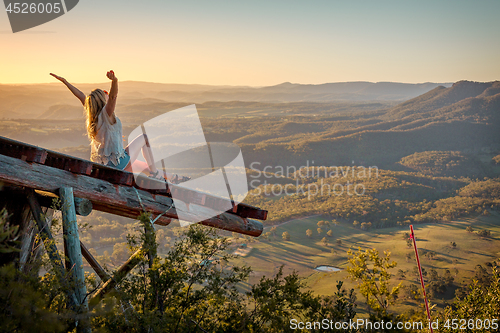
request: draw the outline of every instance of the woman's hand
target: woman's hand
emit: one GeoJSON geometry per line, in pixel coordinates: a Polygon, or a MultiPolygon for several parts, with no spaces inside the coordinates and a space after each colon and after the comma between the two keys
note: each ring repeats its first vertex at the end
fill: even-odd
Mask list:
{"type": "Polygon", "coordinates": [[[106,75],[108,79],[112,80],[109,95],[109,99],[106,104],[106,111],[110,117],[114,118],[114,112],[116,104],[118,91],[118,79],[117,79],[113,70],[109,70],[106,75]]]}
{"type": "Polygon", "coordinates": [[[67,82],[65,78],[62,77],[52,73],[49,74],[54,77],[60,81],[64,83],[66,83],[67,82]]]}
{"type": "Polygon", "coordinates": [[[115,74],[113,70],[109,71],[108,71],[106,75],[108,78],[109,79],[113,81],[117,80],[117,76],[116,78],[115,74]]]}
{"type": "Polygon", "coordinates": [[[71,84],[64,78],[55,74],[51,73],[49,74],[66,85],[69,90],[79,99],[83,106],[84,104],[85,106],[85,101],[86,97],[84,93],[79,90],[71,84]]]}

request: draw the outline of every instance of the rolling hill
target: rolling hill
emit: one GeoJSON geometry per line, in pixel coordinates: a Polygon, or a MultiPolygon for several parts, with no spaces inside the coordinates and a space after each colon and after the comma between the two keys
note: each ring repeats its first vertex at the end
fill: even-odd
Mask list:
{"type": "MultiPolygon", "coordinates": [[[[217,86],[190,84],[167,84],[131,81],[121,81],[119,103],[124,106],[147,103],[153,100],[166,103],[204,103],[209,101],[228,102],[236,101],[249,102],[276,103],[305,102],[327,103],[340,101],[347,102],[374,101],[403,101],[420,95],[439,86],[450,86],[450,83],[430,83],[414,84],[383,82],[374,83],[368,82],[352,82],[317,84],[318,85],[285,83],[267,87],[225,86],[217,86]]],[[[77,106],[79,104],[61,83],[56,82],[48,84],[10,85],[0,84],[0,118],[17,119],[27,119],[37,117],[47,112],[50,107],[59,104],[65,104],[77,106]]],[[[109,82],[90,84],[74,84],[87,95],[94,88],[109,89],[109,82]]]]}

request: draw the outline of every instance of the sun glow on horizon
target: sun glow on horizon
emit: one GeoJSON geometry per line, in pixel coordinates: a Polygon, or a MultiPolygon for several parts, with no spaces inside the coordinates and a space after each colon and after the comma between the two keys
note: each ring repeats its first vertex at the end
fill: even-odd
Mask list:
{"type": "Polygon", "coordinates": [[[268,86],[288,82],[307,84],[360,81],[420,83],[424,82],[493,81],[500,78],[500,65],[495,57],[500,53],[499,35],[500,24],[495,15],[500,9],[500,2],[486,1],[480,4],[461,2],[426,2],[412,3],[390,2],[380,4],[366,1],[360,6],[338,2],[298,3],[293,6],[281,1],[269,3],[227,3],[216,1],[210,4],[195,1],[195,8],[187,4],[153,1],[143,4],[130,4],[116,1],[100,2],[89,0],[81,3],[66,15],[36,28],[15,34],[11,33],[6,13],[0,15],[0,43],[7,52],[0,53],[1,71],[0,84],[25,84],[54,82],[49,73],[54,72],[73,82],[87,83],[104,82],[106,70],[113,69],[121,81],[129,80],[164,83],[246,86],[268,86]],[[95,11],[97,5],[101,10],[95,11]]]}

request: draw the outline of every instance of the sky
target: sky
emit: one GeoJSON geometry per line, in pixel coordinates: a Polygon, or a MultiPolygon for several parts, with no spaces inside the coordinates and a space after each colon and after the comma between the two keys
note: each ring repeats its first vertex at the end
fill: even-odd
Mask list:
{"type": "Polygon", "coordinates": [[[113,69],[120,80],[197,84],[265,86],[288,82],[308,84],[353,81],[387,81],[412,83],[431,82],[454,82],[460,80],[491,81],[500,79],[500,19],[500,1],[314,1],[177,1],[156,0],[140,1],[114,0],[81,0],[73,10],[54,20],[23,32],[12,33],[5,8],[0,3],[0,83],[36,83],[55,82],[49,73],[54,72],[76,83],[104,82],[106,70],[113,69]]]}

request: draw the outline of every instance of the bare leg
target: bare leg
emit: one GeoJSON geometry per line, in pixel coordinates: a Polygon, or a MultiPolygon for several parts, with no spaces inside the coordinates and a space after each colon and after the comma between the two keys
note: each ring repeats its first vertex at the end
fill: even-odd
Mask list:
{"type": "Polygon", "coordinates": [[[135,171],[137,173],[142,170],[143,171],[145,170],[149,172],[149,168],[147,163],[139,160],[132,161],[132,159],[125,169],[127,171],[131,172],[135,171]]]}
{"type": "MultiPolygon", "coordinates": [[[[143,134],[137,137],[125,148],[130,157],[130,162],[125,169],[126,171],[139,173],[145,170],[151,174],[154,174],[158,171],[154,163],[154,160],[151,149],[147,140],[147,136],[143,134]],[[146,162],[141,161],[136,159],[141,151],[144,158],[146,162]]],[[[163,172],[162,176],[167,177],[170,181],[175,175],[168,173],[163,172]]]]}
{"type": "Polygon", "coordinates": [[[134,165],[134,171],[142,170],[146,170],[151,173],[156,173],[157,169],[155,165],[152,153],[147,140],[147,136],[143,134],[135,138],[125,149],[130,157],[130,162],[125,169],[128,171],[132,171],[132,165],[134,165]],[[136,166],[135,162],[138,156],[141,151],[146,163],[142,162],[143,164],[137,164],[137,169],[135,167],[136,166]]]}

